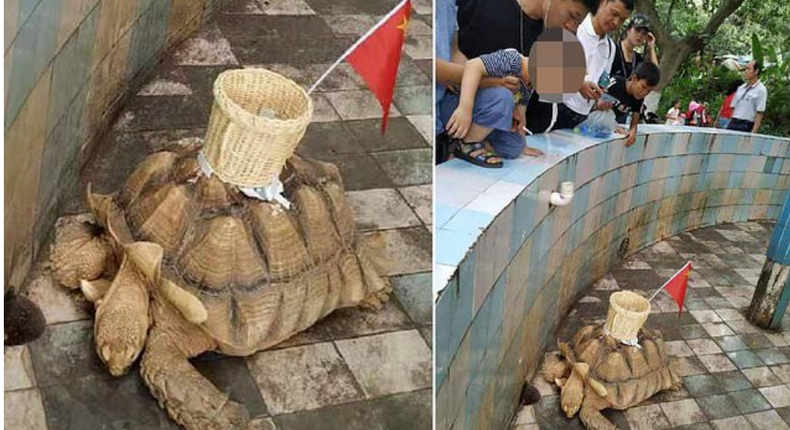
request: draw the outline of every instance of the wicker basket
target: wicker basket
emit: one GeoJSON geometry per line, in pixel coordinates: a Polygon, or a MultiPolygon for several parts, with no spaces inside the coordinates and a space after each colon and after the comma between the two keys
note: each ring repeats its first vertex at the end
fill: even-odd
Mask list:
{"type": "Polygon", "coordinates": [[[626,342],[634,342],[637,338],[638,333],[646,320],[650,311],[650,304],[647,299],[638,294],[628,291],[622,291],[611,294],[607,318],[604,328],[613,338],[626,342]]]}
{"type": "Polygon", "coordinates": [[[294,82],[276,73],[263,69],[239,69],[222,72],[214,83],[214,102],[204,144],[203,153],[210,166],[222,181],[239,186],[254,188],[268,186],[281,171],[286,161],[292,154],[303,136],[312,116],[313,104],[306,91],[294,82]]]}

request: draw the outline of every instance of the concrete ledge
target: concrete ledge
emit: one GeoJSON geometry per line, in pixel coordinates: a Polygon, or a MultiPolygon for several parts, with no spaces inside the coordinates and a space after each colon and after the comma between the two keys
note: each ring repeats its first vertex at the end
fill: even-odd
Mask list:
{"type": "Polygon", "coordinates": [[[790,184],[790,140],[723,130],[659,126],[641,126],[636,144],[625,149],[622,139],[592,139],[562,130],[530,138],[530,143],[548,154],[538,159],[524,158],[508,162],[503,169],[482,169],[455,159],[436,168],[434,293],[436,300],[436,393],[437,429],[505,428],[516,407],[519,390],[526,379],[533,376],[548,341],[577,298],[617,262],[650,244],[685,231],[726,222],[777,219],[790,184]],[[563,180],[575,182],[575,195],[569,206],[549,208],[549,196],[563,180]]]}

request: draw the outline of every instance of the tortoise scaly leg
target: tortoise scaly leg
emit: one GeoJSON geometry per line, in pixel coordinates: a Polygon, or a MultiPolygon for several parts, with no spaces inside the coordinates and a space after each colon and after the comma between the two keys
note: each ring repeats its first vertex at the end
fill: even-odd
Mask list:
{"type": "Polygon", "coordinates": [[[601,414],[601,410],[605,409],[611,406],[609,402],[597,394],[591,387],[587,386],[585,392],[585,397],[579,414],[582,421],[588,430],[617,430],[616,426],[601,414]]]}
{"type": "Polygon", "coordinates": [[[149,284],[158,277],[163,250],[159,245],[146,242],[137,242],[124,248],[124,258],[118,273],[103,298],[98,301],[95,319],[95,338],[98,355],[107,366],[112,375],[119,376],[125,373],[142,351],[150,324],[149,315],[149,284]]]}
{"type": "Polygon", "coordinates": [[[170,417],[188,430],[247,430],[249,423],[249,416],[245,407],[235,402],[229,400],[229,396],[218,389],[192,366],[188,359],[215,348],[214,342],[196,326],[185,321],[175,308],[160,297],[152,302],[154,325],[148,340],[141,364],[141,373],[145,382],[162,407],[166,409],[170,417]]]}
{"type": "Polygon", "coordinates": [[[586,363],[573,363],[570,376],[561,389],[561,395],[560,402],[562,410],[568,418],[572,418],[579,410],[583,403],[585,392],[584,378],[587,372],[588,366],[586,363]]]}

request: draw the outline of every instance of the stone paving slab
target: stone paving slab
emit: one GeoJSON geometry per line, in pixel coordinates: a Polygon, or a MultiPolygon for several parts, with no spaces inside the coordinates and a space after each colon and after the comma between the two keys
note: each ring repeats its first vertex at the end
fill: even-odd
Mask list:
{"type": "MultiPolygon", "coordinates": [[[[693,269],[683,313],[678,317],[678,305],[666,294],[657,295],[645,326],[662,331],[668,353],[677,359],[683,386],[677,391],[665,391],[626,411],[607,411],[603,414],[615,423],[620,430],[687,429],[741,430],[764,429],[785,429],[790,427],[790,350],[790,319],[786,318],[780,331],[764,330],[749,323],[744,316],[751,300],[764,259],[758,257],[765,252],[773,227],[772,223],[748,222],[704,228],[666,239],[635,254],[612,270],[580,299],[559,331],[557,336],[567,340],[581,326],[605,319],[609,296],[615,291],[629,289],[644,295],[650,294],[687,261],[699,262],[700,268],[693,269]]],[[[532,429],[551,430],[584,428],[578,418],[569,420],[560,412],[558,392],[537,376],[532,382],[544,395],[538,403],[524,408],[514,419],[510,428],[521,430],[530,425],[532,429]],[[534,423],[519,418],[534,414],[534,423]]]]}
{"type": "MultiPolygon", "coordinates": [[[[337,164],[366,240],[384,240],[392,260],[390,271],[394,292],[379,312],[344,308],[282,344],[244,359],[205,354],[190,361],[197,369],[235,401],[246,404],[258,430],[334,428],[361,429],[431,429],[431,310],[432,128],[430,90],[432,80],[431,1],[414,1],[414,19],[398,74],[395,100],[386,135],[381,136],[380,107],[351,67],[344,63],[314,92],[315,115],[296,153],[337,164]]],[[[202,141],[211,112],[213,79],[222,71],[234,68],[264,67],[281,73],[307,88],[363,32],[397,4],[397,0],[225,0],[219,12],[151,72],[150,77],[131,98],[99,145],[92,162],[82,175],[80,185],[93,184],[94,192],[107,193],[118,190],[137,163],[152,152],[202,141]]],[[[41,305],[49,325],[43,337],[26,346],[5,349],[5,429],[74,430],[113,428],[156,430],[179,428],[158,405],[139,377],[139,364],[123,377],[112,378],[94,353],[92,307],[77,291],[66,290],[52,280],[44,254],[22,291],[41,305]]],[[[78,214],[86,211],[82,190],[75,190],[62,214],[78,214]]]]}

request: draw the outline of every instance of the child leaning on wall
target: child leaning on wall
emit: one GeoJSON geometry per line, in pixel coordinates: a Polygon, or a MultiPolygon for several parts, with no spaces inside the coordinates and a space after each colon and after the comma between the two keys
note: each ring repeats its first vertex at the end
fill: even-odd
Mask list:
{"type": "Polygon", "coordinates": [[[644,98],[657,86],[660,79],[660,72],[657,66],[652,63],[645,62],[639,64],[628,79],[618,76],[614,76],[615,82],[608,90],[608,94],[618,100],[613,108],[622,115],[626,115],[631,114],[630,126],[628,131],[622,128],[615,130],[619,133],[626,134],[626,146],[630,146],[635,142],[640,113],[644,98]]]}
{"type": "MultiPolygon", "coordinates": [[[[501,77],[512,76],[520,79],[520,88],[514,95],[515,106],[512,112],[501,112],[502,116],[496,128],[502,130],[507,129],[524,136],[525,115],[526,105],[532,92],[528,71],[528,58],[521,55],[516,49],[505,49],[486,54],[468,61],[465,66],[461,86],[458,106],[450,117],[446,127],[449,134],[455,138],[462,139],[468,134],[472,125],[472,113],[474,101],[483,77],[501,77]]],[[[481,165],[474,157],[470,157],[463,144],[458,156],[474,164],[481,165]]],[[[544,155],[541,151],[525,146],[521,152],[526,155],[535,156],[544,155]]],[[[519,154],[506,154],[506,158],[513,158],[519,154]]]]}

